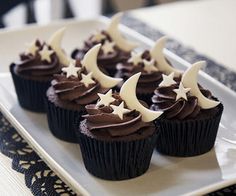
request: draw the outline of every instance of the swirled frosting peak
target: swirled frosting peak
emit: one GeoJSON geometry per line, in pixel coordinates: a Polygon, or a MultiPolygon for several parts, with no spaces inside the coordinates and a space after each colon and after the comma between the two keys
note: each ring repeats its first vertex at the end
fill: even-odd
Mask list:
{"type": "MultiPolygon", "coordinates": [[[[164,116],[168,119],[189,119],[194,118],[201,114],[204,109],[204,108],[200,107],[199,102],[199,98],[194,95],[191,94],[191,88],[185,87],[182,82],[183,81],[179,81],[174,83],[170,83],[166,80],[163,84],[156,88],[154,92],[154,96],[152,98],[153,106],[152,104],[151,109],[157,111],[159,110],[164,112],[164,116]]],[[[201,86],[197,84],[200,92],[208,99],[212,99],[212,95],[211,95],[210,91],[207,90],[202,88],[201,86]]],[[[171,74],[168,76],[163,76],[165,77],[163,78],[168,78],[171,74]]]]}
{"type": "Polygon", "coordinates": [[[28,47],[28,48],[24,53],[20,54],[20,61],[16,62],[15,65],[15,69],[18,74],[27,78],[29,78],[41,80],[49,80],[52,78],[53,74],[60,73],[61,69],[63,65],[60,64],[58,57],[52,48],[45,43],[43,42],[42,44],[39,40],[35,40],[37,41],[31,43],[28,47]]]}
{"type": "Polygon", "coordinates": [[[54,78],[52,82],[52,86],[59,99],[66,102],[72,102],[80,105],[84,105],[89,104],[95,102],[98,98],[97,92],[98,93],[103,93],[109,90],[104,88],[103,88],[97,80],[92,77],[92,72],[87,72],[87,71],[84,66],[83,68],[79,60],[77,60],[76,64],[71,63],[69,66],[62,69],[64,71],[60,74],[58,74],[54,75],[54,78]]]}
{"type": "Polygon", "coordinates": [[[100,101],[96,104],[87,105],[86,108],[87,114],[83,116],[86,120],[88,129],[95,132],[99,135],[104,135],[108,134],[112,137],[119,137],[133,135],[142,135],[145,129],[149,130],[150,129],[154,130],[153,123],[149,122],[143,122],[141,114],[135,110],[130,110],[125,103],[117,93],[111,94],[110,95],[111,91],[105,95],[105,98],[100,96],[100,101]]]}
{"type": "Polygon", "coordinates": [[[157,62],[153,59],[151,57],[150,52],[147,50],[142,53],[131,53],[131,57],[124,63],[119,63],[117,66],[117,70],[116,77],[118,77],[122,78],[126,80],[136,73],[140,72],[142,73],[138,82],[137,88],[137,92],[146,94],[147,93],[152,93],[162,80],[162,72],[158,70],[157,62]]]}
{"type": "Polygon", "coordinates": [[[102,45],[97,58],[99,67],[100,66],[106,70],[115,69],[115,65],[119,62],[123,62],[129,58],[130,56],[130,52],[124,51],[117,46],[117,45],[112,39],[106,31],[103,30],[96,33],[91,36],[85,41],[84,40],[84,45],[81,49],[77,49],[73,51],[72,56],[75,59],[82,59],[87,52],[93,47],[99,43],[102,45]]]}

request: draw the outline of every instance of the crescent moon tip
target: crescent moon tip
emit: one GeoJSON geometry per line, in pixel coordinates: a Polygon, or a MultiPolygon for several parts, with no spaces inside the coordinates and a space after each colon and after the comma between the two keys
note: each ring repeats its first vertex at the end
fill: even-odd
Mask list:
{"type": "Polygon", "coordinates": [[[206,61],[199,61],[195,63],[190,67],[196,66],[201,67],[202,67],[206,65],[206,61]]]}
{"type": "MultiPolygon", "coordinates": [[[[98,53],[101,47],[101,43],[100,43],[98,44],[97,44],[87,51],[85,55],[84,56],[83,60],[81,61],[85,62],[91,58],[95,58],[96,57],[97,58],[98,53]]],[[[85,64],[86,66],[86,63],[85,64]]]]}
{"type": "Polygon", "coordinates": [[[120,82],[124,80],[121,78],[116,78],[118,82],[119,81],[120,82]]]}
{"type": "Polygon", "coordinates": [[[147,116],[143,115],[142,118],[143,121],[146,122],[150,122],[160,117],[163,113],[162,111],[151,111],[151,113],[147,116]]]}
{"type": "Polygon", "coordinates": [[[156,41],[156,45],[157,44],[161,46],[164,47],[167,40],[168,40],[168,36],[164,35],[166,36],[163,36],[156,41]]]}
{"type": "Polygon", "coordinates": [[[156,57],[154,56],[158,54],[156,53],[160,54],[158,53],[162,53],[163,50],[165,45],[168,38],[167,36],[164,36],[162,37],[157,40],[156,41],[154,45],[150,51],[153,57],[156,57]]]}
{"type": "Polygon", "coordinates": [[[116,81],[116,84],[112,85],[111,88],[112,88],[124,80],[121,78],[115,78],[114,81],[116,81]]]}
{"type": "Polygon", "coordinates": [[[126,90],[123,90],[127,88],[128,85],[131,89],[132,88],[136,88],[137,83],[139,78],[141,74],[141,72],[139,72],[135,74],[128,79],[124,82],[120,89],[120,94],[122,98],[123,94],[126,94],[127,93],[126,90]],[[131,84],[131,87],[130,86],[131,84]]]}
{"type": "Polygon", "coordinates": [[[168,40],[168,36],[166,35],[162,36],[159,40],[165,42],[168,40]]]}
{"type": "Polygon", "coordinates": [[[55,43],[55,39],[59,37],[62,38],[62,36],[63,36],[66,29],[66,27],[63,27],[59,29],[53,33],[49,39],[48,43],[51,45],[54,45],[55,43]]]}
{"type": "Polygon", "coordinates": [[[117,19],[115,20],[121,20],[119,19],[123,16],[123,12],[119,12],[115,14],[114,14],[111,19],[111,20],[115,19],[113,20],[117,19]]]}
{"type": "Polygon", "coordinates": [[[130,80],[137,80],[137,82],[141,75],[141,72],[139,72],[130,77],[127,81],[130,80]]]}
{"type": "Polygon", "coordinates": [[[220,102],[208,98],[204,96],[198,86],[197,77],[198,73],[202,66],[206,65],[206,61],[198,61],[188,68],[184,73],[181,80],[183,84],[186,88],[191,88],[190,93],[198,98],[198,105],[204,109],[208,109],[216,107],[220,102]]]}
{"type": "Polygon", "coordinates": [[[93,47],[90,49],[95,48],[99,48],[100,49],[102,44],[100,43],[98,44],[97,44],[93,47]]]}

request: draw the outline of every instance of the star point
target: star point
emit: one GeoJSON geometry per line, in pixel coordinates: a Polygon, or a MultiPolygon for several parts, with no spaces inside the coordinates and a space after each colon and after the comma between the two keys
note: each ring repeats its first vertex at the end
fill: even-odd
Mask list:
{"type": "Polygon", "coordinates": [[[34,57],[35,55],[37,50],[39,49],[37,45],[36,44],[36,40],[32,41],[31,43],[27,43],[26,45],[27,47],[26,52],[33,55],[34,57]]]}
{"type": "Polygon", "coordinates": [[[71,61],[68,67],[64,67],[63,66],[62,71],[67,74],[66,75],[67,79],[68,77],[73,76],[78,77],[78,73],[81,69],[80,67],[76,67],[75,65],[76,63],[74,59],[73,61],[71,61]]]}
{"type": "Polygon", "coordinates": [[[159,70],[156,68],[154,63],[155,63],[154,59],[153,59],[149,61],[148,62],[145,58],[143,61],[144,65],[144,70],[148,73],[155,72],[159,70]]]}
{"type": "Polygon", "coordinates": [[[158,85],[162,87],[163,86],[167,86],[165,87],[170,86],[177,83],[176,82],[174,79],[174,72],[172,72],[172,73],[168,75],[162,74],[163,79],[161,83],[158,85]]]}
{"type": "Polygon", "coordinates": [[[128,60],[129,63],[133,63],[135,66],[142,62],[143,61],[142,57],[142,53],[139,53],[131,52],[131,56],[128,60]]]}
{"type": "Polygon", "coordinates": [[[98,95],[100,99],[97,103],[96,106],[102,106],[100,105],[109,106],[114,100],[115,102],[115,98],[112,97],[112,91],[111,89],[105,94],[98,93],[97,95],[98,95]]]}
{"type": "Polygon", "coordinates": [[[186,101],[187,99],[187,95],[185,94],[191,90],[191,88],[184,88],[183,84],[181,83],[183,82],[180,82],[179,87],[180,88],[172,90],[176,93],[176,101],[181,98],[185,99],[186,101]]]}
{"type": "Polygon", "coordinates": [[[124,108],[124,102],[122,101],[119,106],[114,105],[110,105],[110,106],[113,110],[112,114],[118,115],[122,121],[123,119],[123,115],[127,113],[131,112],[131,110],[124,108]]]}
{"type": "Polygon", "coordinates": [[[97,32],[97,33],[93,35],[91,40],[97,42],[101,42],[104,38],[105,40],[106,36],[100,32],[97,32]]]}
{"type": "Polygon", "coordinates": [[[41,60],[45,60],[49,63],[51,63],[51,55],[55,52],[52,50],[48,49],[48,48],[45,44],[42,49],[42,50],[39,51],[39,52],[41,59],[41,60]]]}
{"type": "Polygon", "coordinates": [[[81,74],[82,78],[83,79],[79,82],[81,82],[86,86],[84,87],[88,87],[90,84],[94,84],[95,82],[92,78],[92,72],[88,73],[87,75],[83,74],[81,74]]]}
{"type": "Polygon", "coordinates": [[[104,44],[102,46],[102,52],[103,50],[104,54],[107,54],[111,52],[114,52],[114,48],[115,44],[114,42],[110,42],[106,40],[104,44]]]}

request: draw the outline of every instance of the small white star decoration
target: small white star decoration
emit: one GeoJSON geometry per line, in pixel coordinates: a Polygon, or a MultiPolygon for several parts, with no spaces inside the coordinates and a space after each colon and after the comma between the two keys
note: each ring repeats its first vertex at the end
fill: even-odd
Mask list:
{"type": "Polygon", "coordinates": [[[142,53],[139,53],[131,52],[131,56],[128,60],[129,63],[134,63],[132,64],[137,65],[143,61],[142,57],[142,53]]]}
{"type": "Polygon", "coordinates": [[[114,105],[110,105],[114,100],[115,102],[115,98],[112,97],[112,90],[109,90],[106,94],[102,94],[98,93],[98,95],[100,99],[97,103],[96,105],[97,107],[101,105],[108,106],[110,106],[113,110],[112,114],[118,115],[121,120],[123,120],[123,115],[127,113],[131,112],[131,110],[124,108],[124,102],[122,101],[119,106],[114,105]]]}
{"type": "Polygon", "coordinates": [[[168,75],[162,74],[163,80],[163,81],[158,85],[162,87],[167,86],[165,87],[170,86],[177,83],[175,82],[174,77],[174,72],[172,72],[172,73],[167,76],[168,75]]]}
{"type": "Polygon", "coordinates": [[[105,55],[106,54],[107,54],[111,52],[114,52],[114,48],[115,44],[114,42],[110,42],[106,40],[104,44],[102,45],[102,49],[105,55]]]}
{"type": "Polygon", "coordinates": [[[98,93],[97,95],[98,95],[100,99],[97,103],[96,106],[104,105],[105,106],[109,106],[111,102],[112,103],[114,100],[115,102],[115,98],[112,97],[112,90],[110,90],[105,94],[98,93]]]}
{"type": "Polygon", "coordinates": [[[122,121],[123,119],[123,115],[127,113],[131,112],[131,110],[124,108],[124,102],[122,101],[119,106],[114,105],[110,105],[110,106],[113,110],[112,114],[115,114],[119,116],[122,121]]]}
{"type": "Polygon", "coordinates": [[[55,53],[54,52],[53,50],[49,50],[48,47],[49,46],[44,45],[42,49],[42,50],[39,51],[40,57],[41,55],[41,60],[45,60],[49,63],[51,63],[51,54],[55,53]]]}
{"type": "Polygon", "coordinates": [[[154,72],[159,70],[156,68],[154,63],[155,63],[154,59],[153,59],[149,61],[148,62],[145,58],[143,61],[144,65],[144,70],[148,73],[154,72]]]}
{"type": "Polygon", "coordinates": [[[26,52],[33,55],[34,57],[35,55],[37,50],[39,49],[37,45],[36,46],[36,41],[37,40],[33,41],[29,44],[26,44],[27,47],[26,52]]]}
{"type": "Polygon", "coordinates": [[[184,88],[183,83],[182,85],[182,81],[181,83],[180,81],[179,88],[177,89],[172,90],[177,94],[176,97],[176,101],[181,98],[185,99],[186,101],[187,99],[186,93],[190,91],[192,89],[190,88],[184,88]]]}
{"type": "Polygon", "coordinates": [[[78,73],[81,69],[82,68],[78,67],[75,66],[76,62],[74,59],[73,61],[71,61],[68,67],[66,67],[62,68],[62,70],[65,74],[66,72],[66,77],[69,78],[67,77],[73,76],[78,77],[78,73]]]}
{"type": "Polygon", "coordinates": [[[82,75],[81,73],[82,78],[80,82],[81,82],[86,86],[84,87],[88,87],[90,84],[94,84],[95,82],[92,78],[92,72],[91,72],[86,75],[82,73],[82,75]]]}
{"type": "Polygon", "coordinates": [[[100,32],[98,32],[92,36],[92,41],[101,42],[101,40],[105,39],[107,37],[105,35],[100,32]]]}

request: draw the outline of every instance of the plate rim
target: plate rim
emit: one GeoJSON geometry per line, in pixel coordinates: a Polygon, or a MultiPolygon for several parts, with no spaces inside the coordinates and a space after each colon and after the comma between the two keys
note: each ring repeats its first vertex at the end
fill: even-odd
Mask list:
{"type": "MultiPolygon", "coordinates": [[[[64,181],[65,181],[68,186],[70,186],[73,191],[78,194],[86,195],[90,195],[89,193],[80,183],[73,179],[73,177],[69,175],[67,171],[60,165],[43,149],[39,143],[34,140],[34,139],[20,123],[2,103],[0,103],[0,110],[6,118],[17,131],[26,141],[46,164],[64,181]]],[[[96,19],[87,19],[89,20],[81,19],[83,20],[75,19],[69,19],[59,20],[52,23],[41,25],[34,24],[25,26],[24,28],[8,28],[4,30],[0,30],[0,36],[3,34],[21,31],[25,31],[37,28],[52,26],[62,25],[75,24],[83,22],[100,22],[106,24],[110,21],[107,17],[101,16],[96,19]]],[[[230,185],[236,183],[236,178],[231,178],[233,179],[228,179],[224,180],[224,179],[220,182],[215,183],[204,186],[196,190],[185,193],[184,195],[188,195],[205,194],[222,188],[230,185]]],[[[121,24],[121,31],[130,36],[139,39],[143,41],[149,45],[154,45],[154,41],[127,27],[121,24]]],[[[232,96],[236,98],[236,92],[232,90],[228,87],[218,81],[206,73],[200,70],[200,75],[206,79],[214,83],[221,88],[225,88],[223,89],[232,96]]],[[[180,57],[173,53],[167,49],[164,50],[165,55],[176,60],[188,68],[191,64],[180,57]]],[[[0,77],[6,74],[11,74],[8,72],[0,73],[0,77]]]]}

